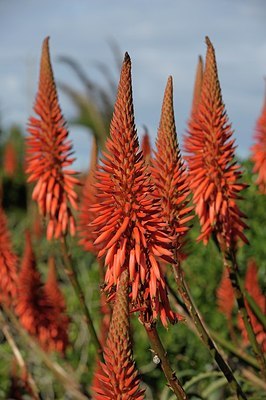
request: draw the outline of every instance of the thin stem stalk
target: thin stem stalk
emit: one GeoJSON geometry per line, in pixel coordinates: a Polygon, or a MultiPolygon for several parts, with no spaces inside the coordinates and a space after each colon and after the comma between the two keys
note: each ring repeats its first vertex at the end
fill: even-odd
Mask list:
{"type": "Polygon", "coordinates": [[[207,329],[204,324],[202,319],[193,301],[187,286],[183,278],[183,272],[179,263],[176,263],[173,267],[174,276],[176,281],[179,293],[182,298],[189,313],[192,319],[202,341],[205,345],[216,362],[220,369],[223,373],[232,391],[237,395],[238,399],[247,399],[235,377],[230,367],[221,354],[218,349],[215,343],[211,337],[207,329]]]}
{"type": "Polygon", "coordinates": [[[262,376],[266,381],[266,364],[264,356],[261,347],[258,343],[251,323],[250,317],[247,311],[245,301],[244,295],[241,289],[241,285],[239,276],[238,272],[238,268],[235,251],[232,250],[227,252],[221,249],[222,253],[224,266],[227,268],[236,299],[239,311],[244,323],[248,336],[251,345],[254,353],[259,364],[262,376]]]}
{"type": "Polygon", "coordinates": [[[177,377],[175,371],[173,371],[168,360],[167,353],[164,348],[157,331],[155,324],[150,324],[144,323],[145,328],[150,342],[153,350],[159,358],[161,365],[163,371],[168,383],[172,389],[176,396],[177,400],[189,400],[183,388],[181,383],[177,377]]]}

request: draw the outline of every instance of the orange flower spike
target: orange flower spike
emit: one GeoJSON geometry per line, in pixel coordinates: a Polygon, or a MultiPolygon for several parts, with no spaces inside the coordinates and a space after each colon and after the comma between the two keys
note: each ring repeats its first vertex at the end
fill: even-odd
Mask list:
{"type": "Polygon", "coordinates": [[[169,76],[166,87],[163,102],[160,123],[156,142],[157,150],[153,159],[151,168],[153,181],[156,188],[154,194],[157,199],[161,201],[164,219],[170,229],[170,234],[174,240],[174,248],[179,251],[184,241],[184,236],[188,229],[187,222],[193,218],[190,214],[193,208],[188,206],[188,197],[190,193],[187,181],[187,174],[183,164],[178,144],[175,123],[173,104],[173,88],[172,77],[169,76]]]}
{"type": "Polygon", "coordinates": [[[263,107],[260,115],[257,121],[256,125],[254,138],[255,142],[251,149],[252,154],[251,158],[254,164],[253,171],[256,174],[258,174],[256,182],[258,186],[259,190],[262,194],[266,194],[266,92],[263,107]]]}
{"type": "Polygon", "coordinates": [[[243,222],[244,216],[235,201],[240,198],[239,194],[247,185],[238,182],[241,177],[240,167],[236,164],[234,156],[234,140],[230,139],[233,133],[227,116],[222,98],[215,57],[215,52],[210,40],[206,37],[207,49],[206,60],[200,99],[198,104],[197,111],[193,114],[189,123],[188,134],[185,139],[184,147],[188,154],[186,158],[188,163],[190,187],[193,194],[193,201],[196,206],[195,210],[199,218],[201,226],[201,234],[198,239],[206,244],[212,232],[216,234],[219,241],[228,248],[234,248],[238,237],[247,243],[243,230],[248,226],[243,222]]]}
{"type": "Polygon", "coordinates": [[[67,336],[66,327],[62,322],[58,309],[58,304],[53,303],[48,296],[41,281],[41,276],[37,269],[35,255],[33,251],[31,240],[29,232],[26,232],[26,243],[20,271],[18,279],[18,292],[16,308],[16,313],[19,318],[21,324],[29,333],[37,338],[45,351],[56,351],[64,353],[68,343],[67,336]]]}
{"type": "Polygon", "coordinates": [[[144,134],[142,140],[141,147],[142,153],[143,151],[143,156],[147,164],[151,163],[150,162],[151,156],[151,148],[149,135],[148,130],[145,126],[144,129],[144,134]]]}
{"type": "Polygon", "coordinates": [[[160,215],[161,209],[158,202],[151,196],[153,189],[139,145],[134,123],[131,76],[131,61],[126,53],[122,67],[116,102],[110,132],[110,136],[107,140],[105,156],[96,173],[98,180],[96,184],[98,202],[90,209],[98,216],[91,225],[99,235],[94,243],[100,248],[98,257],[105,257],[106,272],[105,279],[107,295],[111,294],[119,282],[121,274],[125,269],[130,269],[130,286],[132,297],[133,307],[139,310],[144,308],[152,319],[160,316],[160,309],[167,308],[167,317],[171,322],[175,322],[173,315],[170,311],[167,296],[161,297],[159,291],[162,286],[166,293],[166,285],[159,263],[150,263],[151,255],[158,259],[172,261],[170,249],[172,245],[171,239],[165,234],[165,225],[161,220],[160,215]],[[150,280],[152,280],[153,293],[151,294],[148,288],[150,280]],[[148,289],[148,295],[144,298],[143,293],[148,289]],[[165,250],[169,250],[168,256],[165,255],[165,250]],[[156,246],[157,252],[153,251],[156,246]]]}
{"type": "Polygon", "coordinates": [[[194,86],[193,97],[191,114],[192,116],[197,110],[201,95],[202,84],[203,78],[203,61],[201,56],[199,56],[197,68],[196,73],[195,81],[194,86]]]}
{"type": "Polygon", "coordinates": [[[16,300],[17,294],[17,257],[13,252],[11,246],[11,241],[9,233],[7,229],[7,224],[6,217],[2,208],[0,206],[0,271],[0,304],[3,303],[8,306],[16,300]]]}
{"type": "Polygon", "coordinates": [[[228,270],[225,268],[222,276],[221,281],[216,293],[217,295],[217,304],[220,311],[226,316],[227,320],[231,320],[232,318],[232,313],[234,305],[235,299],[234,292],[229,275],[228,270]]]}
{"type": "Polygon", "coordinates": [[[109,400],[117,399],[124,400],[140,400],[144,399],[144,391],[139,388],[140,381],[133,358],[130,330],[128,294],[128,271],[124,269],[118,287],[111,321],[108,335],[104,349],[104,358],[105,364],[101,363],[102,371],[96,373],[97,380],[93,381],[98,384],[92,388],[95,394],[93,398],[96,400],[104,399],[109,400]]]}
{"type": "Polygon", "coordinates": [[[12,142],[8,142],[5,147],[4,149],[3,162],[3,169],[7,176],[13,177],[15,174],[17,167],[17,158],[16,151],[12,142]]]}
{"type": "Polygon", "coordinates": [[[38,204],[40,213],[47,218],[48,223],[47,230],[47,239],[58,238],[65,236],[69,230],[71,235],[75,235],[75,224],[70,205],[77,210],[77,195],[74,190],[74,185],[79,183],[78,179],[74,176],[76,172],[65,168],[70,166],[73,163],[74,159],[70,157],[72,153],[72,145],[68,139],[68,131],[59,105],[56,87],[54,80],[49,51],[48,38],[46,38],[43,43],[40,72],[39,87],[34,106],[34,110],[38,118],[30,117],[29,122],[28,131],[30,135],[27,139],[26,173],[29,175],[28,182],[37,182],[33,191],[32,197],[38,204]]]}

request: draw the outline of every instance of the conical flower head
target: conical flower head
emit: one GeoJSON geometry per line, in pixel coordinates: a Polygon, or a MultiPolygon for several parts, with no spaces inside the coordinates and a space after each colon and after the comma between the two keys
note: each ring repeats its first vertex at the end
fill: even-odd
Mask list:
{"type": "Polygon", "coordinates": [[[239,193],[247,186],[239,182],[241,175],[239,167],[235,162],[234,153],[235,148],[234,142],[231,138],[233,132],[229,123],[222,98],[216,63],[214,47],[207,37],[207,53],[200,100],[198,104],[197,112],[191,118],[188,129],[189,133],[185,140],[185,148],[188,154],[186,158],[189,166],[190,187],[193,193],[193,201],[196,206],[195,210],[199,217],[201,228],[201,234],[198,239],[207,243],[213,231],[216,235],[219,241],[228,248],[234,247],[238,238],[248,242],[242,231],[247,226],[243,221],[244,214],[239,209],[236,200],[240,198],[239,193]]]}
{"type": "Polygon", "coordinates": [[[6,217],[2,208],[0,206],[0,304],[3,303],[8,306],[13,303],[16,298],[17,294],[17,259],[16,255],[12,252],[11,242],[9,233],[7,229],[7,224],[6,217]]]}
{"type": "Polygon", "coordinates": [[[252,154],[251,158],[254,164],[253,171],[256,174],[258,174],[256,182],[257,186],[258,184],[259,189],[262,194],[266,194],[266,93],[265,95],[264,104],[260,115],[257,121],[254,138],[256,143],[251,147],[252,154]]]}
{"type": "Polygon", "coordinates": [[[222,276],[221,281],[216,293],[217,295],[217,304],[220,311],[226,316],[227,320],[231,320],[235,299],[234,292],[229,275],[229,271],[225,268],[222,276]]]}
{"type": "Polygon", "coordinates": [[[197,110],[201,95],[202,84],[203,78],[203,61],[201,56],[199,56],[197,68],[196,73],[195,81],[194,85],[193,98],[192,104],[191,115],[193,115],[197,110]]]}
{"type": "Polygon", "coordinates": [[[52,303],[45,291],[42,283],[40,274],[37,269],[35,255],[33,251],[31,240],[29,232],[26,232],[26,243],[19,276],[18,281],[18,292],[16,308],[16,313],[18,316],[21,324],[29,333],[37,338],[44,349],[48,351],[54,351],[64,352],[67,342],[65,341],[66,333],[64,329],[61,325],[57,306],[52,303]]]}
{"type": "Polygon", "coordinates": [[[147,164],[151,163],[150,162],[151,156],[151,147],[149,133],[147,128],[145,126],[144,129],[144,133],[142,139],[141,145],[141,149],[143,153],[143,156],[147,164]]]}
{"type": "Polygon", "coordinates": [[[160,207],[157,201],[151,196],[153,189],[139,145],[134,123],[131,77],[131,62],[129,56],[126,54],[122,67],[116,102],[111,127],[111,132],[106,144],[105,157],[102,161],[103,165],[98,167],[96,175],[98,180],[97,187],[98,204],[94,205],[93,210],[99,216],[93,221],[93,226],[99,235],[94,244],[101,247],[98,257],[105,256],[105,264],[107,268],[105,277],[106,291],[110,294],[114,291],[123,270],[128,268],[130,276],[130,285],[132,302],[138,308],[144,309],[151,314],[152,319],[160,316],[164,324],[167,324],[165,314],[172,323],[176,319],[169,306],[166,284],[158,258],[172,262],[171,240],[166,236],[164,223],[160,219],[160,207]]]}
{"type": "Polygon", "coordinates": [[[153,181],[156,188],[154,195],[161,203],[163,211],[163,218],[170,229],[170,233],[174,241],[174,248],[179,251],[184,241],[183,239],[185,234],[188,230],[187,222],[193,218],[190,213],[193,208],[188,206],[188,196],[190,192],[187,182],[187,174],[183,164],[178,144],[175,123],[173,103],[173,88],[172,77],[169,77],[166,87],[162,107],[160,123],[156,142],[157,150],[153,159],[151,168],[153,181]]]}
{"type": "Polygon", "coordinates": [[[144,391],[139,388],[140,379],[134,363],[132,349],[130,333],[129,310],[128,287],[128,270],[123,270],[118,287],[111,321],[108,335],[104,349],[104,365],[102,362],[102,374],[98,373],[98,380],[103,384],[93,388],[95,392],[95,400],[105,399],[114,400],[112,399],[125,400],[144,399],[144,391]]]}
{"type": "Polygon", "coordinates": [[[6,145],[4,149],[3,162],[3,169],[6,175],[10,177],[12,177],[14,176],[17,169],[17,161],[16,150],[12,142],[10,140],[6,145]]]}
{"type": "Polygon", "coordinates": [[[35,102],[34,108],[37,118],[31,117],[29,120],[27,144],[26,173],[29,174],[28,182],[36,182],[32,195],[32,197],[38,204],[40,213],[47,218],[48,223],[47,230],[47,239],[60,238],[70,230],[71,235],[75,235],[75,223],[70,206],[77,210],[77,195],[74,189],[74,185],[78,184],[78,180],[74,176],[76,173],[72,170],[65,168],[70,166],[74,160],[71,156],[72,150],[72,145],[68,138],[68,131],[60,108],[50,60],[48,38],[46,38],[43,43],[40,72],[39,87],[35,102]]]}

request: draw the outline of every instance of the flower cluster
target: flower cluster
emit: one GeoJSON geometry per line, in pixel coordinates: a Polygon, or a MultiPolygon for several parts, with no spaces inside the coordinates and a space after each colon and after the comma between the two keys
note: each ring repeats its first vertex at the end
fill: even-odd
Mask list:
{"type": "Polygon", "coordinates": [[[11,242],[9,233],[7,229],[7,224],[6,217],[2,208],[0,206],[0,271],[0,304],[3,303],[8,306],[13,303],[16,298],[17,294],[17,267],[18,261],[16,256],[13,252],[11,246],[11,242]]]}
{"type": "Polygon", "coordinates": [[[176,320],[175,314],[171,311],[167,295],[167,286],[161,268],[159,260],[172,262],[172,242],[165,232],[165,225],[162,221],[160,214],[161,210],[159,205],[152,195],[153,188],[139,145],[134,123],[131,76],[131,62],[129,56],[126,54],[122,67],[116,102],[110,130],[110,136],[107,141],[103,160],[96,173],[97,181],[96,185],[98,202],[91,209],[97,216],[92,224],[98,236],[94,244],[100,246],[99,257],[105,257],[106,272],[105,277],[106,290],[108,294],[112,293],[119,282],[122,271],[128,268],[130,277],[129,282],[131,290],[130,294],[134,308],[144,311],[145,320],[156,320],[159,316],[165,326],[168,320],[173,324],[176,320]]]}
{"type": "Polygon", "coordinates": [[[71,235],[75,235],[75,223],[70,206],[77,210],[77,195],[74,189],[74,185],[79,183],[74,171],[66,168],[70,166],[75,159],[71,157],[72,151],[72,147],[71,143],[68,139],[68,131],[60,108],[50,60],[48,38],[46,38],[43,43],[38,91],[34,107],[34,110],[38,118],[30,117],[29,122],[28,131],[30,135],[27,139],[26,173],[29,174],[28,182],[37,182],[32,193],[32,197],[38,204],[40,213],[48,219],[47,234],[48,241],[53,238],[60,238],[70,230],[71,235]]]}
{"type": "Polygon", "coordinates": [[[157,150],[153,159],[151,168],[153,181],[155,184],[154,196],[160,201],[162,209],[162,216],[169,229],[170,236],[172,237],[174,247],[179,260],[181,256],[180,250],[184,242],[184,236],[189,228],[186,224],[194,217],[190,214],[194,206],[188,206],[188,197],[190,193],[187,181],[187,175],[180,152],[178,144],[175,123],[173,103],[173,88],[172,77],[169,77],[166,87],[163,102],[160,123],[156,142],[157,150]]]}
{"type": "Polygon", "coordinates": [[[193,194],[193,201],[195,205],[195,210],[199,218],[201,227],[201,234],[198,239],[207,244],[212,231],[221,243],[228,248],[234,248],[239,237],[246,243],[247,241],[243,231],[247,224],[242,220],[245,216],[240,210],[236,201],[240,198],[239,193],[247,186],[239,182],[241,172],[234,158],[234,141],[231,137],[233,132],[229,123],[222,98],[215,57],[215,52],[210,40],[206,37],[207,51],[201,93],[196,112],[192,114],[189,124],[188,131],[184,145],[188,154],[186,158],[189,166],[189,173],[190,187],[193,194]]]}
{"type": "Polygon", "coordinates": [[[37,271],[35,255],[33,251],[29,231],[26,234],[26,243],[21,268],[18,279],[18,292],[16,308],[16,313],[18,316],[21,324],[29,333],[37,338],[44,349],[48,351],[56,351],[64,353],[68,342],[68,333],[67,335],[68,319],[62,314],[63,308],[62,297],[58,294],[58,290],[54,288],[47,290],[47,286],[50,286],[52,278],[50,277],[46,287],[42,285],[40,273],[37,271]],[[60,302],[55,303],[55,299],[57,302],[60,297],[60,302]]]}
{"type": "Polygon", "coordinates": [[[261,193],[266,194],[266,95],[265,97],[264,104],[260,115],[257,121],[255,132],[255,139],[256,143],[251,147],[252,155],[252,160],[254,164],[253,172],[258,174],[256,182],[258,186],[261,193]]]}
{"type": "Polygon", "coordinates": [[[144,391],[139,388],[140,381],[133,358],[130,330],[128,294],[128,271],[124,270],[121,276],[117,291],[116,298],[111,321],[108,335],[104,349],[104,363],[101,363],[102,371],[97,373],[98,381],[98,386],[93,388],[95,395],[94,400],[104,399],[109,400],[117,399],[126,400],[140,400],[144,399],[144,391]]]}

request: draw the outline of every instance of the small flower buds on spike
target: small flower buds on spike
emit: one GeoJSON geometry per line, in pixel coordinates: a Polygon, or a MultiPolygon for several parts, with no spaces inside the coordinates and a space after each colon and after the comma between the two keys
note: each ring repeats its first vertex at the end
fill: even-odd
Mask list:
{"type": "Polygon", "coordinates": [[[232,137],[233,132],[229,123],[222,98],[216,63],[214,48],[210,40],[206,37],[207,51],[201,93],[196,112],[192,114],[184,144],[186,150],[188,154],[186,158],[189,166],[189,180],[196,212],[199,218],[201,229],[201,234],[198,239],[206,244],[213,232],[225,248],[234,248],[238,239],[248,242],[243,232],[247,226],[243,221],[244,215],[240,210],[236,202],[240,198],[239,193],[247,186],[239,182],[241,175],[239,167],[236,163],[234,155],[235,146],[232,137]]]}
{"type": "Polygon", "coordinates": [[[151,169],[152,173],[152,177],[156,188],[154,195],[161,203],[164,221],[169,228],[170,235],[173,239],[179,260],[181,257],[180,249],[184,242],[184,236],[188,230],[187,222],[193,218],[190,214],[193,208],[188,206],[188,197],[190,193],[187,182],[187,174],[184,167],[177,140],[173,104],[173,88],[172,77],[169,77],[166,87],[162,106],[161,117],[156,143],[157,149],[153,160],[151,169]]]}
{"type": "Polygon", "coordinates": [[[139,145],[134,123],[131,76],[131,61],[126,53],[122,67],[116,102],[110,130],[110,136],[107,141],[102,166],[98,166],[96,177],[98,181],[96,185],[98,202],[90,209],[99,216],[92,222],[92,226],[99,235],[94,244],[100,247],[98,257],[105,257],[105,264],[107,268],[105,278],[106,292],[111,295],[119,283],[122,272],[128,268],[130,276],[129,282],[131,300],[135,309],[144,310],[146,319],[156,320],[161,317],[163,323],[167,325],[167,320],[174,324],[176,316],[170,309],[167,293],[167,287],[164,276],[161,270],[160,260],[171,261],[172,251],[171,253],[172,242],[165,232],[165,224],[160,217],[161,208],[152,195],[153,189],[143,156],[139,149],[139,145]]]}
{"type": "Polygon", "coordinates": [[[26,173],[29,175],[28,182],[36,182],[32,195],[32,197],[38,204],[40,213],[47,218],[47,239],[58,238],[65,236],[69,230],[72,236],[75,234],[75,225],[70,205],[77,210],[77,195],[74,189],[74,185],[80,182],[73,176],[77,173],[69,169],[65,169],[73,163],[74,159],[70,157],[72,153],[72,147],[71,143],[68,139],[68,131],[59,104],[49,53],[48,38],[46,38],[43,43],[38,91],[35,102],[34,108],[37,118],[31,117],[29,121],[27,144],[26,173]]]}

